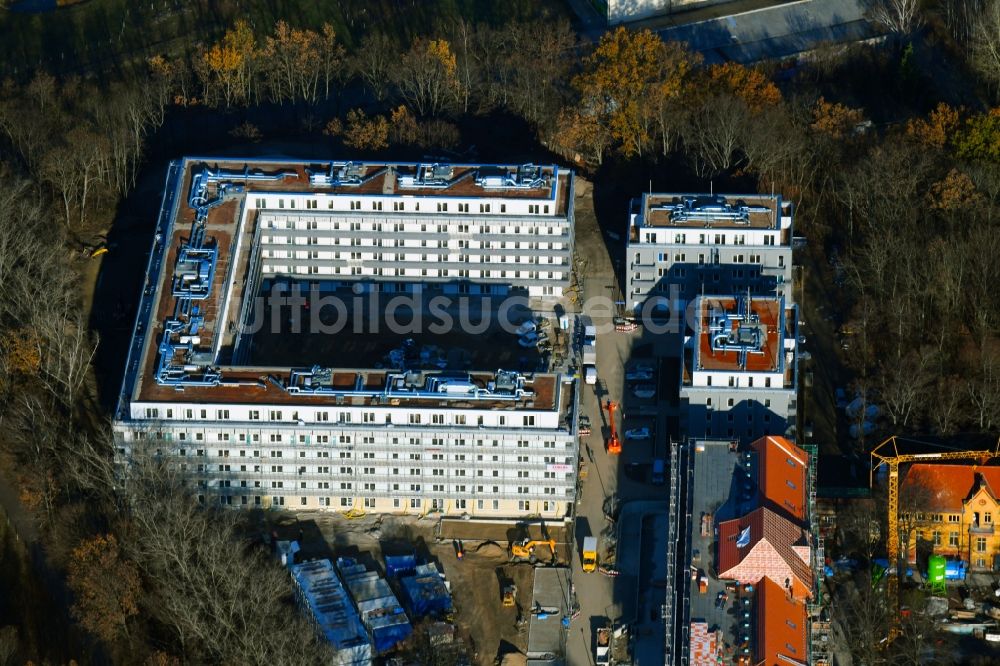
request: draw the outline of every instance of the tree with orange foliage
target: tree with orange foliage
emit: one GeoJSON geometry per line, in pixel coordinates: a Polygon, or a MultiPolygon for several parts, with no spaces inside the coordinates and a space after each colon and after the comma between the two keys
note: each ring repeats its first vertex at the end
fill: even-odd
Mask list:
{"type": "MultiPolygon", "coordinates": [[[[663,82],[660,77],[667,73],[684,75],[690,67],[682,58],[667,66],[667,49],[663,41],[649,30],[635,32],[619,26],[615,31],[604,33],[594,52],[586,58],[584,71],[573,79],[573,86],[580,92],[582,112],[595,118],[586,120],[565,115],[562,120],[573,119],[572,125],[587,129],[588,135],[607,126],[612,139],[619,142],[625,156],[642,155],[652,139],[652,116],[648,111],[648,93],[659,85],[668,84],[663,92],[666,98],[672,97],[675,82],[663,82]]],[[[592,144],[610,143],[602,140],[592,144]]]]}
{"type": "Polygon", "coordinates": [[[138,614],[140,596],[142,587],[137,567],[125,558],[114,535],[108,534],[85,539],[72,553],[69,564],[67,581],[75,596],[72,613],[86,629],[104,641],[111,642],[123,635],[127,637],[129,620],[138,614]]]}
{"type": "Polygon", "coordinates": [[[906,134],[924,146],[936,148],[944,148],[952,139],[960,123],[960,110],[952,107],[942,101],[929,115],[927,119],[917,118],[911,119],[906,126],[906,134]]]}
{"type": "Polygon", "coordinates": [[[314,104],[319,98],[321,81],[323,85],[323,95],[329,96],[331,82],[335,79],[344,53],[343,47],[337,43],[335,30],[328,24],[324,24],[321,32],[293,28],[280,19],[276,24],[273,35],[266,37],[259,59],[261,61],[271,98],[279,103],[301,99],[314,104]]]}
{"type": "Polygon", "coordinates": [[[292,28],[283,20],[278,20],[273,35],[266,36],[261,54],[265,78],[271,98],[276,102],[293,101],[300,98],[310,101],[315,101],[320,72],[319,35],[311,30],[303,30],[292,28]]]}
{"type": "Polygon", "coordinates": [[[422,116],[434,116],[442,113],[454,105],[458,98],[460,84],[457,74],[457,60],[448,41],[441,39],[436,40],[416,39],[408,52],[404,54],[395,71],[395,82],[403,98],[422,116]]]}
{"type": "Polygon", "coordinates": [[[218,106],[220,103],[227,107],[250,103],[253,89],[253,79],[257,65],[256,41],[248,22],[239,18],[231,29],[227,30],[221,41],[202,51],[195,61],[195,70],[201,80],[203,88],[203,98],[208,104],[218,106]]]}
{"type": "Polygon", "coordinates": [[[3,376],[8,378],[14,375],[23,375],[30,376],[35,375],[40,371],[42,358],[41,353],[41,341],[36,331],[25,327],[6,331],[0,339],[0,365],[3,369],[3,376]]]}
{"type": "Polygon", "coordinates": [[[931,208],[942,211],[956,211],[973,208],[984,202],[984,197],[977,189],[970,176],[954,167],[943,179],[931,185],[928,195],[931,208]]]}
{"type": "Polygon", "coordinates": [[[331,136],[342,136],[345,146],[359,150],[379,150],[389,146],[389,138],[390,124],[385,116],[377,115],[369,118],[362,109],[353,109],[348,112],[346,125],[338,119],[331,120],[327,125],[324,133],[331,136]]]}
{"type": "Polygon", "coordinates": [[[419,127],[416,119],[405,105],[400,105],[394,109],[390,113],[389,123],[390,127],[390,140],[392,144],[407,145],[412,145],[417,142],[419,127]]]}
{"type": "Polygon", "coordinates": [[[712,65],[708,70],[708,77],[712,88],[719,93],[726,93],[731,94],[743,101],[751,112],[757,113],[767,108],[778,105],[782,100],[782,96],[778,88],[758,68],[745,66],[734,62],[712,65]]]}
{"type": "Polygon", "coordinates": [[[575,109],[564,109],[559,115],[556,125],[556,135],[558,145],[565,150],[582,152],[584,160],[592,164],[600,165],[603,161],[603,156],[612,142],[611,135],[596,114],[583,112],[575,109]]]}
{"type": "Polygon", "coordinates": [[[839,103],[828,103],[822,95],[814,105],[812,112],[813,120],[810,126],[814,131],[826,134],[834,139],[839,140],[850,134],[864,119],[863,111],[859,109],[854,109],[839,103]]]}

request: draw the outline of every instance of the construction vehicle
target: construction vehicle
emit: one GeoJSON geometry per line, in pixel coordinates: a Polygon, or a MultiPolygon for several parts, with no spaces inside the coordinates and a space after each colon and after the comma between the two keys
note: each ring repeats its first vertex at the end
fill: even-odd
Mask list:
{"type": "Polygon", "coordinates": [[[584,537],[582,552],[582,567],[583,571],[589,573],[594,571],[597,567],[597,538],[593,536],[584,537]]]}
{"type": "Polygon", "coordinates": [[[607,453],[616,455],[621,453],[621,441],[618,434],[615,419],[615,413],[620,405],[613,401],[606,402],[606,408],[608,412],[610,432],[609,436],[605,443],[607,453]]]}
{"type": "Polygon", "coordinates": [[[611,627],[600,627],[597,631],[597,638],[595,660],[596,666],[608,666],[610,663],[611,641],[611,627]]]}
{"type": "Polygon", "coordinates": [[[508,583],[502,589],[502,607],[514,607],[516,602],[517,586],[512,583],[508,583]]]}
{"type": "Polygon", "coordinates": [[[534,551],[537,545],[547,545],[551,553],[552,560],[556,559],[556,543],[554,539],[540,540],[523,539],[523,540],[510,543],[510,556],[512,562],[517,562],[528,561],[533,564],[537,562],[537,558],[534,551]]]}
{"type": "Polygon", "coordinates": [[[900,634],[899,617],[898,575],[900,554],[899,499],[899,467],[900,463],[923,462],[932,462],[956,460],[975,460],[980,466],[992,459],[1000,457],[1000,439],[994,450],[950,451],[916,454],[901,454],[899,448],[899,437],[893,436],[876,446],[871,452],[872,462],[870,474],[870,486],[872,488],[876,471],[884,464],[888,470],[888,488],[887,553],[889,566],[885,575],[889,602],[894,608],[889,636],[890,642],[900,634]]]}

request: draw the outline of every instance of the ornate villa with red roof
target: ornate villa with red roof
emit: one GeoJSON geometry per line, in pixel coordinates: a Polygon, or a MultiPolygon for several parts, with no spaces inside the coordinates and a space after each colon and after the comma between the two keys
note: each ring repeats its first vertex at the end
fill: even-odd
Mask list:
{"type": "Polygon", "coordinates": [[[971,569],[990,569],[1000,565],[1000,538],[995,527],[996,522],[1000,520],[1000,466],[988,466],[949,464],[913,464],[906,472],[900,486],[900,507],[914,509],[911,513],[901,514],[901,518],[913,525],[907,547],[909,562],[916,562],[918,538],[932,545],[933,553],[967,561],[971,569]]]}

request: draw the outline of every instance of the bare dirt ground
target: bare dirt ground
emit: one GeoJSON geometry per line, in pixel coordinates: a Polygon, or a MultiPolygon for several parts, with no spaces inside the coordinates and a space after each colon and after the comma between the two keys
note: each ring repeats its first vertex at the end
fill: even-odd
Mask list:
{"type": "MultiPolygon", "coordinates": [[[[476,664],[492,666],[502,654],[524,652],[527,646],[527,621],[530,611],[534,567],[527,563],[509,564],[506,542],[464,542],[464,558],[458,561],[451,538],[436,539],[438,520],[413,516],[369,515],[351,520],[338,513],[303,513],[281,516],[276,524],[268,524],[273,516],[266,516],[261,528],[279,539],[298,539],[302,547],[300,560],[346,556],[355,557],[384,573],[384,554],[416,553],[419,558],[434,562],[441,568],[450,584],[454,607],[453,619],[476,664]],[[501,602],[501,588],[510,580],[517,586],[516,607],[504,608],[501,602]]],[[[567,554],[561,545],[558,556],[564,561],[567,554]]]]}

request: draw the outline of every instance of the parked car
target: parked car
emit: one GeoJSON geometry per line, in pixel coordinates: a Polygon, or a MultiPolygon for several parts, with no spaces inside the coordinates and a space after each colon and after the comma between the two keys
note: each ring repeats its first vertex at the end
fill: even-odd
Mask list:
{"type": "Polygon", "coordinates": [[[650,438],[651,432],[648,427],[643,427],[626,430],[625,433],[625,439],[630,440],[645,440],[650,438]]]}
{"type": "Polygon", "coordinates": [[[656,387],[650,384],[639,384],[632,389],[632,393],[638,398],[643,399],[648,399],[656,397],[656,387]]]}
{"type": "Polygon", "coordinates": [[[534,347],[538,344],[539,340],[538,336],[532,333],[531,335],[523,336],[518,339],[518,344],[525,348],[530,348],[534,347]]]}

